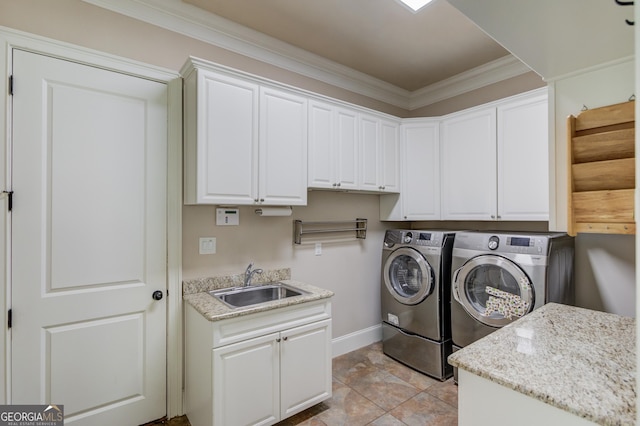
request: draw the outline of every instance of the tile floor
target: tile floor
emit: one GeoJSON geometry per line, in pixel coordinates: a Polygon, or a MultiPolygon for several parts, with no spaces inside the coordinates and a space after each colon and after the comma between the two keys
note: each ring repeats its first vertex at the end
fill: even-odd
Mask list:
{"type": "MultiPolygon", "coordinates": [[[[333,397],[328,400],[279,423],[278,426],[336,426],[340,425],[349,426],[369,425],[374,426],[457,426],[457,388],[452,379],[442,382],[419,373],[388,357],[382,353],[382,344],[379,342],[335,358],[333,362],[333,397]]],[[[190,426],[185,416],[173,419],[165,424],[169,426],[190,426]]]]}

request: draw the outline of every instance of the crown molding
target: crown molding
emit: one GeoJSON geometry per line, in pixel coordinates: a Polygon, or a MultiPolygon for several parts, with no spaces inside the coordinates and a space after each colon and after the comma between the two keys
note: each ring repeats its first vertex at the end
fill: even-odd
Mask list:
{"type": "Polygon", "coordinates": [[[413,92],[408,91],[299,48],[178,0],[81,0],[87,3],[181,34],[322,82],[407,110],[413,110],[530,71],[527,67],[514,57],[510,55],[413,92]]]}

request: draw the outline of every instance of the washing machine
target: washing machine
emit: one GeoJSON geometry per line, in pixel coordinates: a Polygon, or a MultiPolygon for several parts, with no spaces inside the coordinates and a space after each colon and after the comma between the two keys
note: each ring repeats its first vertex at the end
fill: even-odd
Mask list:
{"type": "Polygon", "coordinates": [[[453,351],[462,348],[506,325],[549,302],[574,304],[573,264],[574,260],[574,239],[564,233],[533,233],[467,231],[457,233],[452,252],[452,284],[451,317],[453,351]]]}
{"type": "Polygon", "coordinates": [[[411,230],[388,230],[385,235],[382,256],[381,302],[382,313],[383,353],[423,373],[443,381],[452,375],[453,370],[446,360],[452,349],[450,321],[450,297],[451,255],[455,236],[455,232],[445,231],[411,230]]]}

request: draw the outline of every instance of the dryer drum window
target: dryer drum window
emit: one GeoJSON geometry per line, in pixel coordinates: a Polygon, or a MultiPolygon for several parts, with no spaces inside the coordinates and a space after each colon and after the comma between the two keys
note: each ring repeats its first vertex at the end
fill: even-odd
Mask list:
{"type": "Polygon", "coordinates": [[[501,327],[530,312],[534,304],[535,297],[531,283],[527,275],[515,264],[509,260],[499,256],[489,255],[481,255],[470,260],[454,273],[454,290],[456,298],[470,315],[484,324],[495,327],[501,327]]]}

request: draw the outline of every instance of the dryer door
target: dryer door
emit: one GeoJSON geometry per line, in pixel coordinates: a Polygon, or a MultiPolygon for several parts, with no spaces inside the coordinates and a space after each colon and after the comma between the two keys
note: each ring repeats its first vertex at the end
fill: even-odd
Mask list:
{"type": "Polygon", "coordinates": [[[501,327],[510,323],[530,312],[534,304],[534,291],[529,278],[519,266],[510,260],[496,255],[481,255],[468,260],[463,266],[455,271],[453,275],[452,292],[454,299],[473,317],[484,324],[494,327],[501,327]]]}
{"type": "Polygon", "coordinates": [[[398,302],[409,305],[414,305],[420,303],[433,291],[434,283],[432,268],[426,259],[421,253],[414,249],[406,247],[402,247],[392,252],[386,260],[383,270],[384,282],[389,292],[398,302]]]}

